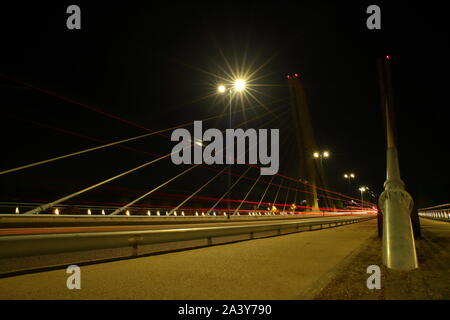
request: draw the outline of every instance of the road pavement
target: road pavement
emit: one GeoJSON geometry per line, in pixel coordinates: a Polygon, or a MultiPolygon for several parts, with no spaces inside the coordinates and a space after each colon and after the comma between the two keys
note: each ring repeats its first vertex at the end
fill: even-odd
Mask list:
{"type": "Polygon", "coordinates": [[[69,274],[63,269],[23,275],[0,279],[0,299],[301,299],[313,297],[331,278],[335,272],[339,271],[344,262],[360,250],[376,233],[376,219],[365,222],[334,228],[285,235],[169,253],[99,264],[81,266],[81,290],[69,290],[66,285],[69,274]]]}

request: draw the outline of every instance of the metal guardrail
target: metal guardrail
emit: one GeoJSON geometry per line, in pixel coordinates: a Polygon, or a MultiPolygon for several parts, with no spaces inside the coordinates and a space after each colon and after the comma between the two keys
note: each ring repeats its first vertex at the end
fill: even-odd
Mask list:
{"type": "Polygon", "coordinates": [[[290,221],[307,218],[313,218],[322,219],[326,217],[361,216],[350,213],[326,213],[318,214],[296,213],[298,214],[278,215],[234,215],[229,216],[217,215],[194,216],[190,215],[181,216],[153,216],[133,215],[129,216],[123,215],[62,215],[42,214],[30,216],[26,215],[12,214],[0,215],[0,228],[17,228],[42,227],[103,226],[132,225],[149,225],[168,224],[166,225],[178,224],[207,223],[251,221],[270,221],[281,220],[290,221]]]}
{"type": "MultiPolygon", "coordinates": [[[[113,205],[94,205],[86,204],[78,205],[60,204],[53,208],[48,208],[41,213],[33,216],[46,215],[51,215],[60,216],[64,215],[71,216],[111,216],[109,215],[121,206],[113,205]]],[[[120,216],[152,216],[163,217],[168,216],[172,208],[166,207],[142,206],[130,206],[130,207],[122,212],[120,216]]],[[[235,211],[226,209],[216,209],[210,212],[206,209],[184,208],[180,208],[172,213],[170,217],[176,216],[181,217],[187,216],[196,217],[226,216],[235,211]]],[[[304,214],[311,211],[300,208],[293,210],[289,209],[269,210],[255,209],[242,209],[238,211],[236,215],[241,216],[270,216],[304,214]]],[[[8,202],[0,202],[0,215],[9,215],[20,216],[23,212],[46,204],[41,202],[30,202],[26,203],[8,202]]],[[[351,208],[347,209],[339,209],[335,212],[325,211],[319,209],[313,211],[317,213],[363,213],[374,211],[368,208],[363,209],[351,208]]]]}
{"type": "Polygon", "coordinates": [[[441,206],[431,207],[432,208],[419,209],[419,216],[425,218],[436,220],[446,221],[450,221],[450,205],[439,205],[441,206]]]}
{"type": "Polygon", "coordinates": [[[329,227],[365,221],[376,218],[372,216],[370,217],[354,217],[347,219],[338,219],[307,222],[303,221],[239,226],[214,227],[137,231],[99,232],[60,234],[24,235],[16,236],[0,236],[0,258],[7,258],[72,252],[81,251],[127,247],[133,247],[133,255],[137,255],[137,247],[143,245],[181,241],[204,239],[208,239],[208,244],[212,244],[212,238],[245,234],[249,234],[251,240],[255,233],[277,230],[280,235],[282,230],[295,228],[298,232],[303,227],[308,227],[311,231],[313,226],[320,226],[320,229],[327,225],[329,227]]]}

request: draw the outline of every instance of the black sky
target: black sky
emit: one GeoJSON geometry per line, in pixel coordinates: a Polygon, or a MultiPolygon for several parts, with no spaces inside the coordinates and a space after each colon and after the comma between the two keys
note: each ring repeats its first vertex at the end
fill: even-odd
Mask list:
{"type": "MultiPolygon", "coordinates": [[[[273,102],[288,97],[286,74],[298,72],[306,89],[318,146],[331,150],[332,156],[325,165],[333,190],[347,192],[342,174],[351,170],[359,176],[354,186],[367,185],[381,193],[385,176],[385,144],[380,106],[376,59],[389,53],[391,59],[401,172],[404,182],[420,207],[448,202],[450,191],[448,170],[449,106],[447,101],[449,42],[446,13],[440,2],[326,2],[297,1],[287,2],[254,1],[217,3],[193,1],[173,3],[66,1],[42,2],[2,6],[2,41],[0,69],[2,75],[60,95],[155,130],[209,117],[224,111],[225,102],[216,96],[193,103],[188,102],[214,92],[218,81],[213,75],[224,75],[220,68],[227,68],[224,57],[234,66],[241,64],[243,59],[257,67],[272,58],[257,74],[257,84],[269,84],[274,86],[257,88],[263,93],[257,97],[279,113],[281,118],[265,126],[281,129],[281,156],[286,155],[281,164],[280,173],[294,177],[298,176],[291,126],[286,102],[273,102]],[[382,14],[382,30],[366,29],[366,7],[371,4],[379,4],[382,14]],[[66,29],[66,7],[71,4],[80,5],[82,17],[82,30],[66,29]]],[[[141,134],[146,131],[1,77],[1,170],[94,146],[97,142],[59,131],[55,127],[98,139],[112,141],[141,134]]],[[[113,148],[0,177],[2,200],[37,199],[51,200],[149,160],[154,156],[113,148]]],[[[177,173],[181,169],[166,161],[131,177],[123,179],[97,191],[91,197],[101,201],[119,202],[131,199],[177,173]]],[[[189,194],[215,173],[205,170],[201,171],[164,189],[168,192],[189,194]]],[[[169,153],[174,144],[159,135],[127,146],[158,154],[169,153]]],[[[262,107],[248,104],[246,114],[233,115],[234,124],[266,113],[262,107]]],[[[224,176],[205,195],[218,196],[227,180],[224,176]]],[[[209,123],[210,127],[226,128],[226,117],[209,123]]],[[[267,116],[247,126],[257,128],[272,118],[267,116]]],[[[249,181],[240,191],[241,197],[251,185],[249,181]]]]}

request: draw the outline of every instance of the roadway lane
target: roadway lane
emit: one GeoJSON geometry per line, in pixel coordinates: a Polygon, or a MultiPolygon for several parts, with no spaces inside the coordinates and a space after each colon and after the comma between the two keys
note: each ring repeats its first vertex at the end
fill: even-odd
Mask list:
{"type": "MultiPolygon", "coordinates": [[[[0,258],[0,274],[13,274],[26,272],[37,269],[46,268],[50,268],[72,264],[82,264],[129,257],[134,253],[132,246],[113,248],[66,252],[32,256],[28,256],[12,258],[0,258]]],[[[86,227],[24,228],[1,230],[4,234],[0,236],[0,240],[5,237],[25,236],[51,234],[71,233],[76,232],[74,235],[85,232],[93,233],[98,233],[111,231],[115,232],[135,230],[156,230],[191,229],[208,227],[261,225],[271,223],[290,223],[301,220],[301,222],[307,223],[313,221],[328,220],[338,220],[348,218],[348,216],[339,216],[331,217],[322,217],[295,219],[283,219],[258,221],[222,222],[201,223],[195,224],[189,223],[176,225],[172,224],[168,225],[148,225],[126,226],[106,226],[86,227]]],[[[158,243],[139,246],[139,255],[153,254],[202,247],[208,245],[208,239],[203,239],[158,243]]],[[[248,234],[217,237],[212,239],[213,244],[226,243],[250,239],[248,234]]],[[[253,234],[256,237],[264,237],[278,234],[276,230],[253,234]]]]}
{"type": "MultiPolygon", "coordinates": [[[[56,227],[38,227],[16,228],[0,228],[0,236],[22,235],[45,234],[77,233],[92,232],[128,231],[159,230],[187,228],[217,227],[224,226],[250,225],[255,224],[266,224],[284,222],[292,222],[296,220],[279,218],[281,219],[266,220],[260,221],[254,220],[248,221],[213,222],[209,223],[201,222],[203,223],[186,223],[172,224],[146,225],[101,226],[56,227]]],[[[314,221],[318,221],[321,219],[332,220],[337,219],[348,218],[348,216],[339,216],[335,217],[325,216],[326,217],[319,216],[315,217],[307,217],[298,218],[305,222],[314,221]]]]}
{"type": "MultiPolygon", "coordinates": [[[[342,270],[345,261],[366,246],[369,241],[379,241],[376,237],[376,219],[364,222],[320,231],[296,233],[277,237],[265,238],[191,250],[92,265],[81,266],[81,290],[67,290],[66,283],[69,274],[63,269],[0,279],[0,299],[187,299],[307,299],[313,297],[317,290],[325,286],[331,277],[342,270]]],[[[364,268],[360,271],[365,274],[364,268]]],[[[372,264],[379,263],[374,260],[372,264]]]]}

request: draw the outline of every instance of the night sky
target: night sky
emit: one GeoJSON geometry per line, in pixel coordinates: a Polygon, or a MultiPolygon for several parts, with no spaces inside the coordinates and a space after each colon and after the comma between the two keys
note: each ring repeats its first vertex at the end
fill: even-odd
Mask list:
{"type": "MultiPolygon", "coordinates": [[[[0,171],[90,147],[148,132],[144,128],[159,130],[227,112],[227,99],[216,94],[217,85],[229,70],[228,62],[232,69],[258,70],[249,83],[257,100],[234,101],[233,125],[259,117],[242,128],[280,128],[280,173],[295,178],[299,176],[290,112],[286,74],[298,73],[306,91],[317,143],[321,148],[331,151],[331,158],[326,161],[326,171],[332,190],[349,193],[343,173],[353,171],[357,176],[351,195],[359,198],[357,187],[367,184],[380,195],[386,175],[386,146],[379,97],[377,59],[387,54],[391,56],[392,74],[401,176],[419,207],[448,203],[450,191],[448,170],[449,148],[449,106],[448,102],[449,42],[446,13],[440,2],[401,3],[369,2],[332,2],[294,1],[200,2],[196,1],[157,2],[41,1],[30,4],[2,5],[0,21],[2,37],[0,75],[1,112],[0,116],[1,150],[0,171]],[[75,3],[81,7],[81,30],[67,30],[66,7],[75,3]],[[381,30],[368,30],[366,9],[371,3],[381,6],[381,30]],[[266,112],[269,107],[277,117],[266,112]]],[[[0,176],[0,201],[53,200],[169,152],[175,143],[158,135],[125,145],[141,152],[115,147],[0,176]]],[[[75,199],[121,203],[131,200],[185,169],[166,160],[75,199]]],[[[163,189],[162,193],[188,195],[214,175],[212,170],[197,169],[163,189]]],[[[225,175],[199,194],[219,198],[225,190],[227,179],[225,175]]],[[[224,117],[205,122],[204,126],[225,129],[228,124],[228,113],[224,117]]],[[[232,198],[242,199],[252,184],[250,180],[243,183],[232,198]]],[[[141,202],[159,205],[170,198],[160,194],[141,202]]],[[[242,173],[247,166],[233,166],[234,173],[242,173]]],[[[257,178],[259,172],[254,168],[248,175],[257,178]]],[[[284,202],[286,193],[280,191],[279,202],[284,202]]],[[[256,189],[261,193],[266,189],[263,184],[256,189]]],[[[277,189],[272,187],[270,198],[275,196],[277,189]]],[[[291,180],[282,184],[295,187],[291,180]]],[[[276,176],[274,183],[284,181],[276,176]]],[[[294,201],[292,192],[287,201],[294,201]]]]}

